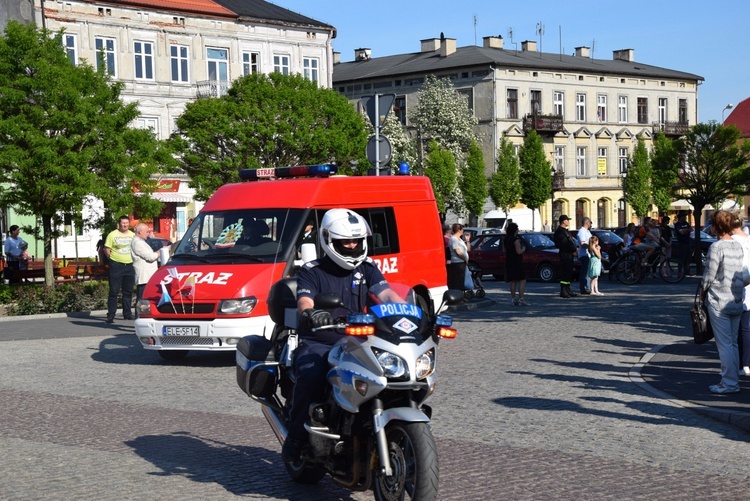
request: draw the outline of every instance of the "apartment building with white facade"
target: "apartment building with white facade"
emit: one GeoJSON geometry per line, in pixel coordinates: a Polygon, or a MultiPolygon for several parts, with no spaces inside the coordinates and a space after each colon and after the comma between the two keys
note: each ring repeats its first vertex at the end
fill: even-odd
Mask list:
{"type": "MultiPolygon", "coordinates": [[[[76,64],[85,61],[96,67],[104,67],[113,79],[123,83],[122,100],[126,103],[137,103],[140,113],[136,126],[153,129],[159,139],[167,139],[176,129],[175,122],[189,102],[201,97],[216,96],[226,92],[233,80],[250,73],[299,73],[325,87],[331,87],[333,66],[332,38],[337,34],[332,26],[261,0],[122,0],[109,2],[94,0],[33,0],[32,8],[18,8],[19,13],[31,10],[33,20],[20,19],[54,31],[64,30],[63,41],[71,61],[76,64]]],[[[194,193],[185,177],[170,175],[159,181],[160,189],[153,196],[164,203],[164,211],[152,222],[157,235],[174,241],[184,234],[188,220],[200,210],[202,204],[193,200],[194,193]]],[[[56,255],[61,256],[95,256],[98,235],[70,227],[71,234],[57,241],[56,255]]]]}
{"type": "MultiPolygon", "coordinates": [[[[482,46],[456,47],[456,39],[441,37],[421,41],[421,51],[377,58],[372,56],[371,49],[358,49],[352,62],[337,62],[334,69],[333,87],[354,102],[366,95],[396,93],[394,112],[409,129],[409,110],[417,103],[419,91],[426,75],[449,78],[458,92],[463,95],[479,122],[476,131],[482,143],[488,178],[495,169],[496,150],[503,136],[519,148],[527,131],[533,128],[542,136],[544,147],[554,171],[553,190],[545,207],[540,208],[542,218],[554,226],[560,214],[569,214],[577,227],[584,216],[592,217],[595,227],[623,226],[636,217],[623,198],[622,182],[638,136],[644,138],[649,149],[655,133],[659,130],[672,137],[678,136],[697,123],[698,86],[704,79],[694,74],[635,62],[633,49],[614,51],[612,59],[593,59],[587,47],[577,47],[573,56],[538,52],[534,41],[522,42],[520,50],[504,48],[502,37],[484,37],[482,46]]],[[[490,219],[495,208],[488,199],[483,219],[490,219]]]]}

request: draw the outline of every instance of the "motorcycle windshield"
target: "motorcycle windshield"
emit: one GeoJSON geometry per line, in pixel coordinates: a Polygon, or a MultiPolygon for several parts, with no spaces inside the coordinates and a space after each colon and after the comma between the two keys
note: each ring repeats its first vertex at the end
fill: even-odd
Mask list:
{"type": "Polygon", "coordinates": [[[398,344],[404,342],[420,344],[426,339],[430,337],[428,315],[416,304],[416,295],[410,290],[405,293],[393,287],[407,301],[403,303],[379,303],[369,306],[369,313],[376,317],[375,328],[376,336],[384,339],[393,344],[398,344]]]}

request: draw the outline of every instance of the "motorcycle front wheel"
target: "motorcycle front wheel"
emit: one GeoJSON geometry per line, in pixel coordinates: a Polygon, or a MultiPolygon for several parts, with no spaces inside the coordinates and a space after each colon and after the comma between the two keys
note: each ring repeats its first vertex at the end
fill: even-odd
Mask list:
{"type": "Polygon", "coordinates": [[[439,475],[439,470],[437,450],[431,432],[427,423],[406,423],[395,421],[389,424],[386,428],[389,456],[392,472],[391,476],[380,475],[375,479],[374,492],[376,501],[429,501],[437,498],[439,475]]]}

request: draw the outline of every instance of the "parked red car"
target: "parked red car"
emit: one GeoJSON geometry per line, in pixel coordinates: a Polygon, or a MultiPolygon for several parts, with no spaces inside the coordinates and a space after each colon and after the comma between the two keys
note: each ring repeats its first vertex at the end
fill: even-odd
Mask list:
{"type": "MultiPolygon", "coordinates": [[[[558,251],[551,239],[539,232],[521,232],[519,234],[528,250],[523,254],[524,269],[527,279],[538,279],[544,282],[551,282],[557,279],[560,273],[560,263],[558,251]]],[[[500,281],[505,279],[505,250],[503,245],[504,233],[490,233],[480,235],[472,241],[469,253],[469,265],[474,265],[481,269],[484,274],[489,274],[500,281]]],[[[578,275],[578,268],[574,263],[574,276],[578,275]]]]}

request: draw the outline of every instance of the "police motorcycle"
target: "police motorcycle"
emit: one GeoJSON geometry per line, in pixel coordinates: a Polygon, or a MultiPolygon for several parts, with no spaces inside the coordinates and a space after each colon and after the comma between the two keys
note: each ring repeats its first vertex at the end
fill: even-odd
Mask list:
{"type": "MultiPolygon", "coordinates": [[[[346,335],[332,347],[328,357],[329,368],[324,401],[310,405],[307,428],[309,439],[298,462],[286,464],[288,475],[299,483],[315,484],[328,473],[338,485],[357,491],[374,490],[375,500],[433,500],[437,494],[439,473],[437,451],[429,424],[432,412],[425,402],[434,390],[436,379],[437,348],[440,338],[455,338],[451,316],[429,313],[418,306],[418,297],[409,289],[404,295],[397,284],[390,284],[408,302],[371,305],[366,313],[353,312],[320,329],[337,329],[346,335]]],[[[296,279],[286,278],[273,285],[268,296],[269,313],[276,326],[270,340],[257,336],[247,336],[238,344],[236,369],[238,386],[250,397],[263,405],[262,412],[282,446],[287,435],[294,377],[292,359],[297,342],[296,279]]],[[[342,306],[341,298],[334,293],[315,296],[315,308],[334,309],[342,306]]],[[[461,290],[447,290],[438,311],[445,305],[457,304],[464,298],[461,290]]]]}

